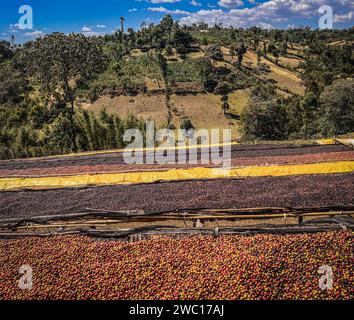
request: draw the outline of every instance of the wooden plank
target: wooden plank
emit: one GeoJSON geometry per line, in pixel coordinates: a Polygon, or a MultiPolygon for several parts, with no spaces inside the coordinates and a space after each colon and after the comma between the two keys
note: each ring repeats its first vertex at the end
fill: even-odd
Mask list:
{"type": "Polygon", "coordinates": [[[145,237],[167,235],[171,236],[186,235],[243,235],[266,234],[282,234],[305,233],[314,233],[328,231],[348,229],[354,230],[354,224],[343,225],[333,221],[333,223],[319,223],[319,222],[306,225],[296,226],[298,225],[288,225],[280,226],[276,225],[232,228],[220,228],[214,229],[180,228],[168,226],[155,226],[138,228],[129,230],[103,231],[89,230],[75,230],[59,232],[36,233],[36,232],[31,233],[29,232],[24,233],[8,232],[0,232],[0,239],[12,239],[30,237],[44,237],[70,235],[83,235],[98,238],[121,239],[129,239],[130,236],[136,234],[140,234],[145,237]]]}
{"type": "MultiPolygon", "coordinates": [[[[279,215],[271,215],[255,216],[251,217],[247,215],[248,216],[233,216],[219,217],[209,216],[187,217],[183,217],[183,220],[191,221],[199,220],[203,220],[216,221],[220,220],[224,221],[229,220],[235,221],[240,220],[257,220],[281,218],[297,218],[299,219],[298,223],[301,224],[304,217],[335,217],[341,216],[340,212],[333,212],[327,213],[319,212],[317,213],[305,214],[297,215],[299,214],[279,215]]],[[[93,221],[73,221],[66,223],[61,222],[49,224],[23,226],[15,228],[17,230],[50,229],[55,228],[57,229],[62,228],[79,228],[108,227],[112,225],[118,225],[121,223],[125,223],[128,221],[108,220],[97,220],[93,221]]],[[[152,217],[149,219],[148,217],[142,218],[144,219],[129,220],[130,223],[143,222],[152,223],[150,222],[167,221],[181,221],[182,219],[179,217],[166,217],[163,216],[159,217],[152,217]]],[[[354,215],[354,211],[350,214],[354,215]]],[[[345,215],[351,216],[347,214],[345,215]]]]}
{"type": "Polygon", "coordinates": [[[87,221],[82,221],[82,219],[99,218],[100,223],[95,223],[98,224],[104,223],[109,224],[124,222],[135,222],[139,221],[144,222],[174,220],[231,220],[254,219],[269,219],[287,217],[309,217],[347,215],[353,215],[354,211],[322,211],[322,208],[318,208],[318,211],[306,211],[306,209],[301,211],[290,211],[279,213],[274,213],[270,212],[265,214],[260,211],[258,212],[252,212],[251,208],[249,213],[245,214],[245,209],[243,209],[242,214],[238,212],[232,212],[220,213],[222,212],[208,213],[201,210],[199,214],[186,212],[182,213],[176,213],[172,212],[163,214],[159,213],[153,213],[149,214],[124,212],[107,211],[97,212],[72,214],[36,217],[27,219],[10,219],[0,221],[0,228],[5,229],[15,229],[29,224],[36,225],[46,225],[48,228],[54,222],[59,222],[54,226],[70,225],[70,224],[74,225],[79,223],[84,224],[90,223],[87,221]],[[62,222],[68,222],[65,224],[62,222]]]}

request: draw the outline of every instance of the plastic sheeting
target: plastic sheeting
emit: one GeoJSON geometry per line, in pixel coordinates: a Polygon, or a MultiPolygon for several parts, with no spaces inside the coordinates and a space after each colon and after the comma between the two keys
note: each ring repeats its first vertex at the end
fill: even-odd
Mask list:
{"type": "Polygon", "coordinates": [[[354,139],[336,139],[337,142],[338,140],[338,142],[348,146],[348,147],[353,148],[354,148],[354,139]]]}
{"type": "Polygon", "coordinates": [[[314,142],[320,145],[332,145],[336,143],[334,139],[323,139],[319,140],[317,140],[314,142]]]}
{"type": "Polygon", "coordinates": [[[257,166],[238,168],[234,168],[230,170],[211,168],[175,169],[166,171],[146,172],[110,173],[104,174],[69,176],[30,178],[4,178],[0,179],[0,190],[4,191],[24,189],[40,189],[63,188],[89,186],[116,185],[131,184],[152,183],[162,181],[199,180],[206,179],[235,178],[277,176],[305,175],[318,174],[333,174],[354,172],[354,161],[344,161],[340,162],[293,165],[261,166],[257,166]]]}

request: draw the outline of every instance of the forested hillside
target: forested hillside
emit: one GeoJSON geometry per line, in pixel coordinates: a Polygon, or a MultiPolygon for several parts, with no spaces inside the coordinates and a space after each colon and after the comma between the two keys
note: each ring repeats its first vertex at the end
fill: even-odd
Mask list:
{"type": "Polygon", "coordinates": [[[171,129],[232,128],[234,139],[253,140],[275,140],[304,139],[334,136],[354,132],[354,28],[347,30],[312,30],[308,28],[289,29],[285,30],[253,28],[247,29],[223,28],[217,25],[213,27],[203,24],[182,27],[168,15],[157,25],[142,25],[139,31],[128,29],[126,33],[118,31],[110,35],[89,37],[81,34],[69,34],[54,33],[21,45],[4,41],[0,41],[0,159],[42,156],[82,151],[120,148],[124,147],[123,134],[126,129],[137,127],[144,131],[144,119],[156,120],[157,126],[171,129]]]}

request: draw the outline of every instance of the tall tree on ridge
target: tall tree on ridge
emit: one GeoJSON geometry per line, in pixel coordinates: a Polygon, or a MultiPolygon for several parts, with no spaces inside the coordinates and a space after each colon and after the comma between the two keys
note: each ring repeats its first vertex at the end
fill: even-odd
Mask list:
{"type": "Polygon", "coordinates": [[[21,53],[20,61],[21,60],[32,82],[39,87],[44,92],[51,96],[55,94],[60,104],[66,106],[68,103],[70,107],[69,118],[71,125],[73,151],[77,151],[75,124],[74,118],[75,110],[75,104],[77,92],[88,80],[92,79],[105,69],[105,60],[102,49],[97,41],[94,37],[87,37],[81,34],[75,34],[65,35],[61,33],[53,33],[37,40],[33,42],[27,43],[21,53]]]}
{"type": "Polygon", "coordinates": [[[124,33],[124,27],[125,17],[121,16],[123,17],[120,17],[121,27],[121,32],[124,33]]]}

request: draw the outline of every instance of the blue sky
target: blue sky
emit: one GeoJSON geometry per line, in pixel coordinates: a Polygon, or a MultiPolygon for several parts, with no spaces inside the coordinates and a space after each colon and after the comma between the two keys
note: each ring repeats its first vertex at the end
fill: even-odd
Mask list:
{"type": "Polygon", "coordinates": [[[164,15],[169,14],[182,23],[188,24],[202,22],[213,24],[216,19],[225,26],[248,27],[255,25],[268,28],[285,28],[292,26],[308,25],[317,28],[320,15],[318,11],[321,5],[329,5],[333,8],[334,27],[339,28],[353,27],[354,22],[354,0],[348,0],[69,0],[2,0],[0,14],[0,39],[8,39],[13,34],[18,42],[29,40],[41,35],[57,31],[68,33],[73,32],[82,32],[88,34],[99,34],[110,33],[118,28],[120,16],[126,16],[126,26],[138,29],[142,21],[158,23],[164,15]],[[21,16],[18,9],[23,5],[30,5],[33,10],[33,30],[20,30],[18,24],[21,16]]]}

